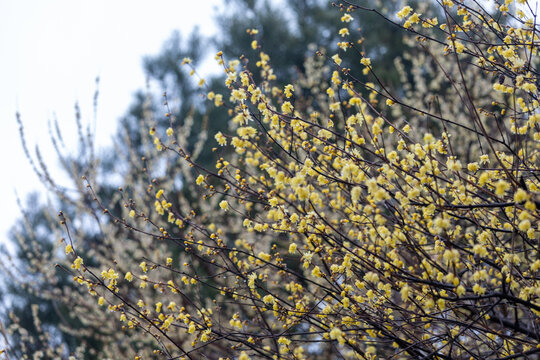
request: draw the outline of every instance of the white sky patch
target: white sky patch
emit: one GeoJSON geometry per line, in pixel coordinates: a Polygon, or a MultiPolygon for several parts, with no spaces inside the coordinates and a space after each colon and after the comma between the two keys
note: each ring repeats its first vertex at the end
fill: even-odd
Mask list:
{"type": "Polygon", "coordinates": [[[35,145],[39,145],[51,169],[57,165],[56,157],[50,144],[47,123],[56,114],[68,147],[75,150],[77,141],[74,113],[74,102],[80,103],[83,124],[92,123],[92,100],[95,89],[95,77],[100,76],[99,97],[96,132],[98,147],[107,144],[116,127],[117,119],[124,114],[132,100],[133,91],[145,88],[145,77],[142,70],[142,56],[158,54],[165,40],[169,38],[173,30],[178,29],[185,38],[196,24],[203,35],[212,35],[217,31],[213,22],[214,8],[220,4],[220,0],[191,1],[187,0],[162,0],[151,2],[139,0],[91,1],[57,0],[0,1],[0,52],[3,56],[0,71],[0,150],[2,165],[0,215],[0,243],[5,243],[6,232],[20,214],[16,204],[15,189],[23,200],[30,190],[44,191],[24,156],[18,134],[15,113],[19,111],[25,126],[29,150],[33,153],[35,145]]]}

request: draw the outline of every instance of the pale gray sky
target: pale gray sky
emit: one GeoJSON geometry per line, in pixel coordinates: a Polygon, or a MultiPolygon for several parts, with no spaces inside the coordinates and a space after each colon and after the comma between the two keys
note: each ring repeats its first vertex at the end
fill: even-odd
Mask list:
{"type": "Polygon", "coordinates": [[[99,144],[106,144],[115,129],[117,119],[127,110],[135,90],[145,87],[145,79],[141,65],[142,56],[157,54],[163,43],[176,28],[186,35],[198,24],[203,34],[210,35],[216,31],[213,21],[214,7],[220,4],[220,0],[160,0],[154,1],[130,0],[46,0],[0,0],[0,51],[2,65],[0,69],[0,154],[2,173],[0,177],[0,243],[4,243],[7,230],[20,214],[16,204],[15,189],[22,199],[30,190],[44,190],[24,156],[15,119],[16,110],[21,113],[30,150],[37,144],[43,149],[45,158],[51,158],[50,165],[57,165],[48,136],[47,121],[56,114],[68,143],[75,149],[76,137],[74,122],[74,105],[78,100],[85,122],[92,118],[92,102],[96,76],[100,77],[100,92],[97,122],[97,138],[99,144]]]}

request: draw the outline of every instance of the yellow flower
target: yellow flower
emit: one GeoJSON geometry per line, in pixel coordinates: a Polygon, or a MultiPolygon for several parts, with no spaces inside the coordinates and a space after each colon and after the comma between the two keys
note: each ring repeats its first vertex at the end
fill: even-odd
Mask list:
{"type": "Polygon", "coordinates": [[[170,126],[166,131],[166,132],[168,136],[172,136],[174,132],[172,128],[170,126]]]}
{"type": "Polygon", "coordinates": [[[332,58],[337,65],[340,65],[342,63],[342,59],[340,58],[338,54],[336,54],[332,56],[332,58]]]}
{"type": "Polygon", "coordinates": [[[426,28],[430,28],[436,25],[438,25],[438,19],[434,17],[435,18],[429,19],[428,19],[424,22],[422,24],[423,27],[426,28]]]}
{"type": "Polygon", "coordinates": [[[452,158],[449,158],[446,164],[449,170],[456,171],[460,171],[462,167],[461,162],[452,158]]]}
{"type": "Polygon", "coordinates": [[[495,183],[495,194],[498,196],[503,196],[506,191],[510,188],[510,184],[503,180],[500,180],[495,183]]]}
{"type": "Polygon", "coordinates": [[[204,177],[203,175],[199,175],[196,180],[196,184],[199,185],[201,185],[204,181],[204,177]]]}
{"type": "Polygon", "coordinates": [[[260,252],[257,256],[267,262],[269,262],[271,259],[271,255],[263,252],[260,252]]]}
{"type": "Polygon", "coordinates": [[[461,285],[459,285],[456,289],[455,291],[458,296],[461,296],[466,293],[466,288],[461,285]]]}
{"type": "Polygon", "coordinates": [[[321,277],[322,275],[322,274],[319,267],[317,266],[315,266],[312,271],[312,275],[316,277],[321,277]]]}
{"type": "Polygon", "coordinates": [[[413,10],[410,6],[406,6],[400,10],[397,14],[398,18],[401,20],[409,15],[409,13],[413,10]]]}
{"type": "Polygon", "coordinates": [[[460,258],[460,254],[458,250],[457,249],[453,249],[451,250],[447,249],[443,254],[443,259],[445,260],[446,264],[457,263],[458,263],[460,258]]]}
{"type": "Polygon", "coordinates": [[[369,272],[364,275],[363,279],[366,281],[375,283],[378,282],[379,278],[378,274],[374,272],[369,272]]]}
{"type": "Polygon", "coordinates": [[[520,222],[518,226],[519,230],[526,232],[531,227],[531,223],[530,220],[526,219],[520,222]]]}
{"type": "Polygon", "coordinates": [[[458,41],[454,41],[453,47],[454,47],[456,52],[458,53],[462,53],[464,51],[465,47],[462,43],[458,41]]]}
{"type": "Polygon", "coordinates": [[[281,337],[278,339],[278,343],[284,345],[289,345],[291,342],[291,340],[285,337],[281,337]]]}
{"type": "Polygon", "coordinates": [[[530,83],[525,83],[520,87],[524,90],[530,92],[536,92],[537,90],[536,86],[534,84],[530,83]]]}
{"type": "Polygon", "coordinates": [[[507,59],[513,58],[515,55],[515,53],[513,49],[512,48],[508,48],[500,53],[507,59]]]}
{"type": "Polygon", "coordinates": [[[81,257],[77,257],[74,261],[72,267],[72,268],[76,269],[80,269],[83,263],[83,259],[81,257]]]}
{"type": "Polygon", "coordinates": [[[251,360],[251,358],[247,355],[245,351],[242,351],[239,357],[238,356],[238,360],[251,360]]]}
{"type": "Polygon", "coordinates": [[[480,244],[476,244],[473,248],[473,252],[481,257],[486,257],[488,254],[488,252],[485,246],[480,244]]]}
{"type": "Polygon", "coordinates": [[[288,98],[292,97],[292,93],[294,90],[294,89],[293,85],[289,84],[285,86],[284,92],[287,98],[288,98]]]}
{"type": "Polygon", "coordinates": [[[128,272],[126,273],[124,278],[128,281],[131,282],[133,279],[133,277],[131,272],[128,272]]]}
{"type": "Polygon", "coordinates": [[[357,186],[352,189],[351,190],[351,199],[354,205],[355,204],[359,201],[362,192],[362,188],[357,186]]]}
{"type": "Polygon", "coordinates": [[[403,302],[407,302],[409,297],[410,291],[410,287],[407,285],[405,285],[401,290],[400,292],[401,298],[403,302]]]}
{"type": "Polygon", "coordinates": [[[347,28],[343,28],[339,30],[339,35],[343,37],[344,37],[350,34],[348,29],[347,28]]]}
{"type": "Polygon", "coordinates": [[[227,141],[224,135],[220,132],[218,132],[214,137],[216,141],[217,141],[220,146],[225,146],[227,143],[227,141]]]}
{"type": "Polygon", "coordinates": [[[241,101],[246,99],[247,98],[244,90],[242,89],[236,89],[231,92],[232,98],[238,101],[241,101]]]}
{"type": "Polygon", "coordinates": [[[525,190],[520,188],[520,189],[517,190],[514,195],[514,200],[516,203],[520,203],[524,201],[528,200],[529,196],[525,190]]]}
{"type": "Polygon", "coordinates": [[[490,162],[489,157],[489,155],[485,154],[480,156],[480,163],[483,164],[488,164],[490,162]]]}
{"type": "Polygon", "coordinates": [[[73,250],[72,245],[68,244],[67,246],[66,244],[65,251],[66,254],[73,253],[73,250]]]}
{"type": "Polygon", "coordinates": [[[219,106],[223,105],[223,100],[222,102],[223,96],[222,94],[217,94],[215,95],[214,104],[215,106],[219,106]]]}
{"type": "Polygon", "coordinates": [[[472,172],[476,172],[479,168],[479,166],[477,162],[472,162],[474,163],[470,163],[467,165],[467,169],[472,172]]]}
{"type": "Polygon", "coordinates": [[[343,337],[343,333],[339,328],[335,327],[329,332],[329,335],[332,340],[339,340],[337,341],[341,344],[343,344],[345,343],[345,339],[343,337]]]}
{"type": "Polygon", "coordinates": [[[254,289],[255,287],[255,281],[257,278],[257,274],[254,272],[248,276],[248,286],[250,289],[254,289]]]}
{"type": "Polygon", "coordinates": [[[485,288],[484,288],[477,283],[473,286],[473,292],[478,295],[483,295],[485,292],[485,288]]]}
{"type": "Polygon", "coordinates": [[[246,139],[251,138],[255,136],[257,132],[255,128],[251,127],[241,127],[237,129],[237,133],[241,138],[246,139]]]}
{"type": "Polygon", "coordinates": [[[295,243],[291,243],[289,247],[289,253],[294,254],[296,252],[297,248],[297,244],[295,243]]]}
{"type": "Polygon", "coordinates": [[[222,200],[219,204],[219,205],[222,210],[227,211],[230,209],[229,206],[228,202],[226,200],[222,200]]]}
{"type": "Polygon", "coordinates": [[[409,21],[413,24],[415,24],[419,22],[420,20],[419,16],[422,14],[414,13],[409,19],[409,21]]]}
{"type": "Polygon", "coordinates": [[[347,23],[352,21],[353,20],[355,19],[349,14],[347,13],[341,17],[341,21],[343,22],[347,22],[347,23]]]}
{"type": "Polygon", "coordinates": [[[286,102],[285,101],[281,107],[281,109],[284,114],[288,114],[292,113],[293,109],[293,107],[291,103],[287,101],[286,102]]]}

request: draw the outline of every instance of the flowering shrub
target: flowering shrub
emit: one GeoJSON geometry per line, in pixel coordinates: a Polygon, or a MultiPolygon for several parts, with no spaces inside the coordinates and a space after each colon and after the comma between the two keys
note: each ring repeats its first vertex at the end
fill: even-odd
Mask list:
{"type": "MultiPolygon", "coordinates": [[[[404,7],[396,14],[380,14],[382,20],[405,29],[411,52],[395,65],[402,75],[402,89],[391,89],[379,80],[377,67],[355,38],[356,30],[347,26],[357,12],[373,10],[343,0],[336,8],[343,13],[339,54],[327,54],[323,48],[307,60],[303,76],[283,88],[277,87],[269,56],[257,43],[257,30],[250,29],[257,58],[225,59],[220,51],[215,57],[226,73],[227,93],[206,92],[209,103],[229,113],[229,130],[214,135],[215,168],[205,168],[186,150],[184,134],[172,120],[164,133],[150,129],[155,149],[150,156],[167,158],[169,166],[181,168],[183,186],[200,195],[199,203],[187,203],[149,175],[144,192],[118,198],[124,210],[110,211],[96,195],[95,201],[110,222],[121,229],[111,243],[113,258],[105,254],[97,264],[79,252],[77,238],[68,232],[74,225],[60,213],[67,232],[64,251],[71,257],[75,281],[88,289],[89,297],[119,320],[126,340],[136,336],[154,340],[151,346],[132,346],[138,359],[158,355],[165,358],[308,359],[351,358],[477,359],[518,358],[540,353],[540,271],[538,195],[539,108],[537,83],[537,27],[527,0],[507,1],[493,9],[458,1],[443,0],[435,10],[404,7]],[[362,74],[353,73],[344,64],[355,60],[365,66],[362,74]],[[261,81],[256,82],[247,68],[248,61],[256,62],[261,81]],[[404,73],[403,60],[412,63],[412,73],[404,73]]],[[[91,194],[95,185],[87,181],[91,194]]]]}

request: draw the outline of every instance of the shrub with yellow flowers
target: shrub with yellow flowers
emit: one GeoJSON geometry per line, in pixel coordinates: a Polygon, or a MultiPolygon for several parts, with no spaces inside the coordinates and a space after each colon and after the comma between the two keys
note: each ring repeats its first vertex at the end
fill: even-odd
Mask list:
{"type": "Polygon", "coordinates": [[[155,152],[177,159],[194,174],[192,185],[214,212],[212,217],[176,201],[156,182],[149,180],[152,208],[143,201],[124,201],[125,213],[114,214],[96,201],[109,217],[148,243],[148,252],[140,248],[130,267],[119,273],[113,261],[105,269],[87,265],[77,253],[76,238],[66,236],[66,253],[73,253],[73,271],[98,304],[106,304],[128,333],[144,333],[155,338],[155,354],[168,359],[391,359],[508,359],[532,357],[540,353],[540,266],[539,177],[540,107],[538,101],[538,28],[531,4],[525,0],[483,3],[441,0],[437,9],[404,7],[396,14],[380,13],[381,20],[402,28],[410,46],[409,55],[395,63],[402,76],[402,88],[392,89],[379,80],[377,65],[363,49],[358,30],[347,26],[358,11],[373,11],[357,2],[342,1],[333,5],[342,13],[343,28],[335,30],[340,40],[339,54],[328,54],[323,48],[306,60],[306,73],[283,88],[276,86],[271,60],[260,45],[257,58],[225,59],[221,51],[215,56],[226,75],[227,93],[218,94],[208,89],[207,99],[230,116],[229,131],[215,134],[216,168],[205,168],[185,149],[173,122],[165,134],[155,133],[155,152]],[[178,249],[175,259],[159,251],[162,243],[178,249]],[[353,61],[363,64],[364,72],[355,74],[345,65],[353,61]],[[247,70],[248,61],[256,62],[258,77],[247,70]],[[413,64],[411,73],[404,72],[403,60],[413,64]]]}

